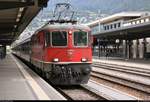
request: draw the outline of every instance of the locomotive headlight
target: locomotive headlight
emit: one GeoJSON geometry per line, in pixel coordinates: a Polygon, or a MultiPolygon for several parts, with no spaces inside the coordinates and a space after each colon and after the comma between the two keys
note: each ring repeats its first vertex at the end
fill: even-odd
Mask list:
{"type": "Polygon", "coordinates": [[[58,62],[60,60],[58,58],[54,58],[53,60],[54,62],[58,62]]]}
{"type": "Polygon", "coordinates": [[[86,58],[82,58],[81,61],[83,62],[87,62],[87,59],[86,58]]]}

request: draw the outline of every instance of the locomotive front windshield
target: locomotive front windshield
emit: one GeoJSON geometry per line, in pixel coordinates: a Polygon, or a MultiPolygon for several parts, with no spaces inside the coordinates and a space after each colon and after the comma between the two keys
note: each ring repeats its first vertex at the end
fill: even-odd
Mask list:
{"type": "Polygon", "coordinates": [[[88,40],[88,36],[87,32],[81,31],[75,31],[74,34],[73,39],[74,37],[74,46],[80,46],[78,47],[82,46],[81,47],[87,46],[88,40]]]}
{"type": "Polygon", "coordinates": [[[52,34],[52,46],[67,46],[67,32],[63,31],[53,31],[52,34]]]}

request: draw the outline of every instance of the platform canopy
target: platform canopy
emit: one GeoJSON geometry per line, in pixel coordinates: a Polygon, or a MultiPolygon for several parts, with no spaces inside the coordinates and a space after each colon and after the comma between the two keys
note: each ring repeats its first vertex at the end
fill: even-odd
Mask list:
{"type": "Polygon", "coordinates": [[[18,35],[20,35],[27,26],[38,13],[43,7],[47,7],[47,4],[49,0],[0,0],[0,44],[3,45],[10,45],[15,39],[18,35]]]}
{"type": "Polygon", "coordinates": [[[122,27],[117,29],[113,29],[108,31],[104,31],[96,34],[94,35],[96,38],[105,39],[126,39],[130,40],[139,39],[143,38],[150,37],[150,22],[146,22],[148,23],[145,23],[137,25],[133,25],[128,27],[129,26],[125,27],[122,27]]]}

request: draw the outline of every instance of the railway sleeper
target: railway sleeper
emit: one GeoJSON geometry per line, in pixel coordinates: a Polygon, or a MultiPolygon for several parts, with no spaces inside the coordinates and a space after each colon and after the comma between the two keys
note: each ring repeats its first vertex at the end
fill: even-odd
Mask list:
{"type": "Polygon", "coordinates": [[[139,90],[146,93],[150,94],[150,87],[147,85],[143,85],[145,84],[135,82],[130,80],[124,79],[110,75],[103,73],[101,73],[97,72],[99,73],[93,72],[95,73],[92,72],[91,74],[92,76],[106,80],[120,84],[125,86],[130,87],[134,89],[139,90]]]}

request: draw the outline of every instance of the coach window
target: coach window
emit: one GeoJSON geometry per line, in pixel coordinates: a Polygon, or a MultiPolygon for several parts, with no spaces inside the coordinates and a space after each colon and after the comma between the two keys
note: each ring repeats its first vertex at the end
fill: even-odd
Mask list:
{"type": "Polygon", "coordinates": [[[43,36],[43,32],[41,32],[39,38],[40,36],[39,40],[40,38],[40,43],[39,41],[40,45],[42,45],[43,47],[44,42],[43,38],[44,40],[43,36]]]}
{"type": "Polygon", "coordinates": [[[39,45],[41,41],[40,36],[39,34],[38,36],[37,40],[38,38],[37,44],[39,45]]]}
{"type": "Polygon", "coordinates": [[[111,23],[110,28],[113,29],[113,25],[111,23]]]}
{"type": "Polygon", "coordinates": [[[109,30],[109,25],[107,25],[107,30],[109,30]]]}
{"type": "Polygon", "coordinates": [[[107,30],[107,28],[108,27],[104,26],[104,30],[107,30]]]}
{"type": "Polygon", "coordinates": [[[36,36],[34,34],[33,39],[33,46],[35,46],[36,42],[36,36]]]}
{"type": "Polygon", "coordinates": [[[67,32],[65,31],[53,31],[51,37],[52,35],[52,40],[51,38],[52,42],[52,46],[67,46],[67,32]]]}
{"type": "Polygon", "coordinates": [[[35,35],[33,35],[31,39],[31,45],[34,46],[35,42],[35,35]]]}
{"type": "Polygon", "coordinates": [[[34,45],[36,46],[38,43],[38,36],[36,35],[34,39],[35,43],[34,45]]]}
{"type": "Polygon", "coordinates": [[[32,41],[34,47],[36,44],[36,38],[38,38],[34,35],[33,34],[32,41]]]}
{"type": "Polygon", "coordinates": [[[114,28],[118,27],[116,26],[118,25],[114,24],[114,28]]]}
{"type": "Polygon", "coordinates": [[[74,46],[81,46],[82,47],[87,46],[88,40],[88,36],[87,32],[81,31],[75,31],[73,36],[74,42],[74,46]]]}
{"type": "Polygon", "coordinates": [[[118,23],[118,27],[122,26],[121,25],[121,23],[118,23]]]}
{"type": "Polygon", "coordinates": [[[35,36],[35,47],[38,43],[38,38],[39,37],[35,36]]]}

